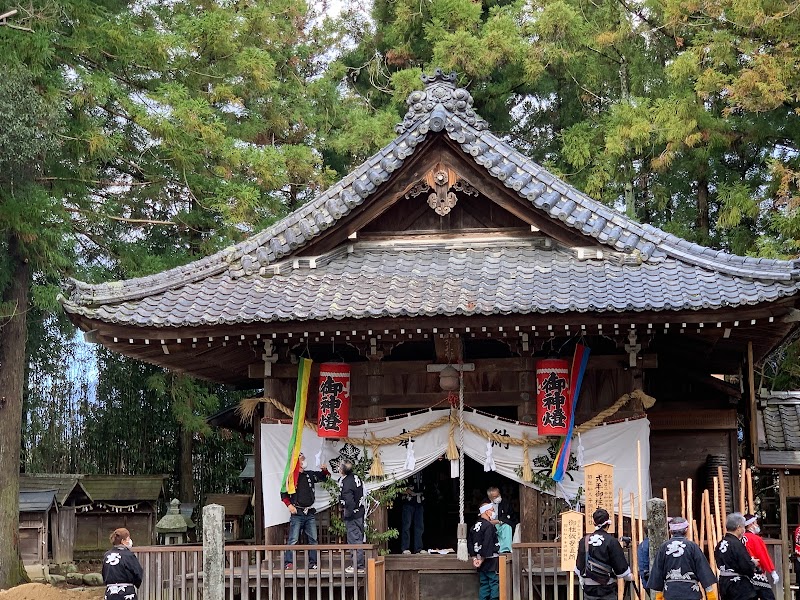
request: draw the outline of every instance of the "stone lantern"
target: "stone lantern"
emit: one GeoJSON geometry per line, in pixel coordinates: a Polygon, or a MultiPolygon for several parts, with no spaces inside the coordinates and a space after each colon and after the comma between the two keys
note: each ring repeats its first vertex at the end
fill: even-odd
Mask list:
{"type": "Polygon", "coordinates": [[[159,521],[156,525],[156,529],[160,542],[165,545],[183,544],[187,542],[187,532],[188,526],[185,517],[181,514],[180,507],[181,502],[177,499],[173,499],[167,512],[159,521]]]}

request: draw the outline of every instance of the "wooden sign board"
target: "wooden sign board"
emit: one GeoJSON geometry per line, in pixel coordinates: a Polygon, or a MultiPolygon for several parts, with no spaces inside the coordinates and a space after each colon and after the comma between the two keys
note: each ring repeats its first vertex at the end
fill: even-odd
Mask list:
{"type": "Polygon", "coordinates": [[[800,475],[793,475],[789,476],[784,476],[784,480],[786,488],[787,497],[794,498],[800,497],[800,475]]]}
{"type": "Polygon", "coordinates": [[[592,515],[597,508],[604,508],[609,514],[611,522],[608,531],[614,533],[614,498],[613,465],[599,462],[589,463],[584,468],[585,482],[584,486],[586,527],[586,531],[594,531],[594,526],[592,515]]]}
{"type": "Polygon", "coordinates": [[[583,537],[583,527],[584,517],[581,513],[574,511],[567,511],[560,514],[561,520],[561,563],[560,567],[561,571],[571,572],[575,569],[577,556],[580,542],[583,537]]]}

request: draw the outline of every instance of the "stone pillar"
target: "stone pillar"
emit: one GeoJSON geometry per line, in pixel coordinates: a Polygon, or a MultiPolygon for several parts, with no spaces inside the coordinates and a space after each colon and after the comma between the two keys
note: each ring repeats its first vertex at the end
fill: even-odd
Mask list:
{"type": "Polygon", "coordinates": [[[224,507],[214,504],[203,507],[203,566],[204,570],[203,589],[203,600],[224,600],[225,592],[224,565],[224,507]]]}
{"type": "MultiPolygon", "coordinates": [[[[668,533],[666,507],[666,502],[660,498],[651,498],[647,503],[647,513],[648,517],[647,526],[649,541],[650,566],[654,564],[656,554],[661,545],[668,539],[668,533]]],[[[655,590],[651,594],[651,598],[655,599],[655,590]]]]}

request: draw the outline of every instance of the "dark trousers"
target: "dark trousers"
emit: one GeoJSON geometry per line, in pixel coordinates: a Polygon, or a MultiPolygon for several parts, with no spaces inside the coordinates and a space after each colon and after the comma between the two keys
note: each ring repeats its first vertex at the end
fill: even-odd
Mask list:
{"type": "MultiPolygon", "coordinates": [[[[295,514],[291,515],[289,525],[288,544],[293,545],[297,544],[301,533],[305,532],[307,539],[309,545],[317,545],[317,529],[316,525],[315,514],[305,514],[299,511],[295,514]]],[[[317,564],[317,554],[316,550],[310,550],[308,556],[308,567],[312,567],[317,564]]],[[[293,553],[287,550],[284,555],[284,564],[287,565],[293,562],[293,553]]]]}
{"type": "Polygon", "coordinates": [[[478,570],[479,580],[479,600],[499,600],[499,578],[498,573],[491,571],[484,571],[478,570]]]}
{"type": "Polygon", "coordinates": [[[424,505],[413,500],[412,502],[405,502],[402,507],[401,551],[412,550],[411,541],[412,527],[413,529],[413,552],[420,552],[423,548],[422,536],[424,531],[424,505]]]}
{"type": "Polygon", "coordinates": [[[584,597],[593,600],[617,600],[617,590],[616,583],[609,585],[584,585],[584,597]]]}
{"type": "MultiPolygon", "coordinates": [[[[345,521],[346,531],[346,536],[347,544],[364,544],[364,516],[345,521]]],[[[357,569],[363,569],[365,565],[364,558],[364,550],[353,551],[352,558],[354,565],[357,569]]]]}

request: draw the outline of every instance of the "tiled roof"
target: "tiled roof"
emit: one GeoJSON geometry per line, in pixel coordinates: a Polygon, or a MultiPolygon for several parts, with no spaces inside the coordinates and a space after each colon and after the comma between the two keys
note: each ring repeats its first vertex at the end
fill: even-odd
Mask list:
{"type": "Polygon", "coordinates": [[[761,399],[766,448],[771,450],[788,451],[800,451],[800,392],[773,392],[769,397],[761,399]]]}
{"type": "Polygon", "coordinates": [[[84,475],[76,474],[35,474],[25,473],[20,475],[19,487],[21,491],[29,492],[43,490],[55,490],[56,495],[59,505],[65,505],[72,495],[78,503],[81,503],[92,500],[80,482],[84,475]]]}
{"type": "MultiPolygon", "coordinates": [[[[772,299],[794,291],[795,282],[800,280],[800,262],[740,257],[694,244],[651,226],[636,223],[566,184],[489,132],[486,124],[472,109],[472,95],[454,85],[455,78],[438,72],[426,79],[425,89],[409,95],[407,116],[397,129],[398,137],[339,182],[279,222],[243,242],[196,262],[151,276],[124,281],[93,285],[71,280],[69,298],[63,300],[66,312],[119,322],[151,323],[156,326],[185,325],[175,319],[176,314],[159,312],[162,307],[178,307],[178,314],[191,315],[194,322],[219,323],[268,313],[247,303],[255,299],[245,288],[259,281],[266,285],[273,265],[304,246],[365,202],[411,156],[422,141],[434,135],[448,136],[480,167],[547,216],[588,237],[586,242],[599,243],[609,251],[623,253],[642,265],[640,275],[647,273],[647,268],[668,269],[663,277],[693,272],[702,277],[687,288],[646,300],[664,308],[699,308],[704,306],[749,303],[759,294],[772,299]],[[208,296],[226,295],[238,305],[221,313],[210,313],[208,296]],[[718,276],[734,287],[742,285],[745,295],[741,300],[705,282],[718,276]],[[195,297],[182,292],[183,287],[191,288],[195,297]],[[752,279],[753,285],[733,283],[752,279]],[[144,299],[139,306],[132,301],[144,299]],[[682,297],[684,304],[674,305],[682,297]]],[[[589,297],[574,301],[576,306],[607,306],[614,310],[646,303],[641,297],[624,297],[611,293],[605,297],[589,297]]],[[[368,313],[392,314],[404,310],[374,298],[368,313]]],[[[492,307],[491,312],[513,312],[517,310],[500,286],[500,307],[492,307]]],[[[548,306],[533,300],[528,310],[568,310],[565,299],[548,306]]],[[[320,311],[309,309],[294,316],[284,312],[270,314],[268,319],[313,318],[302,315],[320,311]]],[[[425,301],[414,315],[441,308],[458,313],[458,308],[436,307],[425,301]]],[[[325,314],[340,314],[348,309],[338,301],[324,310],[325,314]]],[[[640,294],[644,288],[631,286],[627,292],[640,294]]],[[[399,278],[412,276],[401,270],[396,273],[399,278]]],[[[407,258],[397,264],[401,269],[411,259],[407,258]]]]}
{"type": "Polygon", "coordinates": [[[252,274],[237,278],[226,272],[136,301],[90,308],[77,306],[72,311],[113,323],[152,327],[195,326],[279,321],[412,316],[514,314],[565,312],[627,312],[717,308],[775,300],[798,291],[800,281],[771,282],[742,278],[670,258],[633,265],[617,257],[579,258],[576,251],[547,247],[542,239],[509,239],[485,243],[446,243],[404,247],[378,243],[358,243],[315,268],[283,264],[275,275],[252,274]]]}

